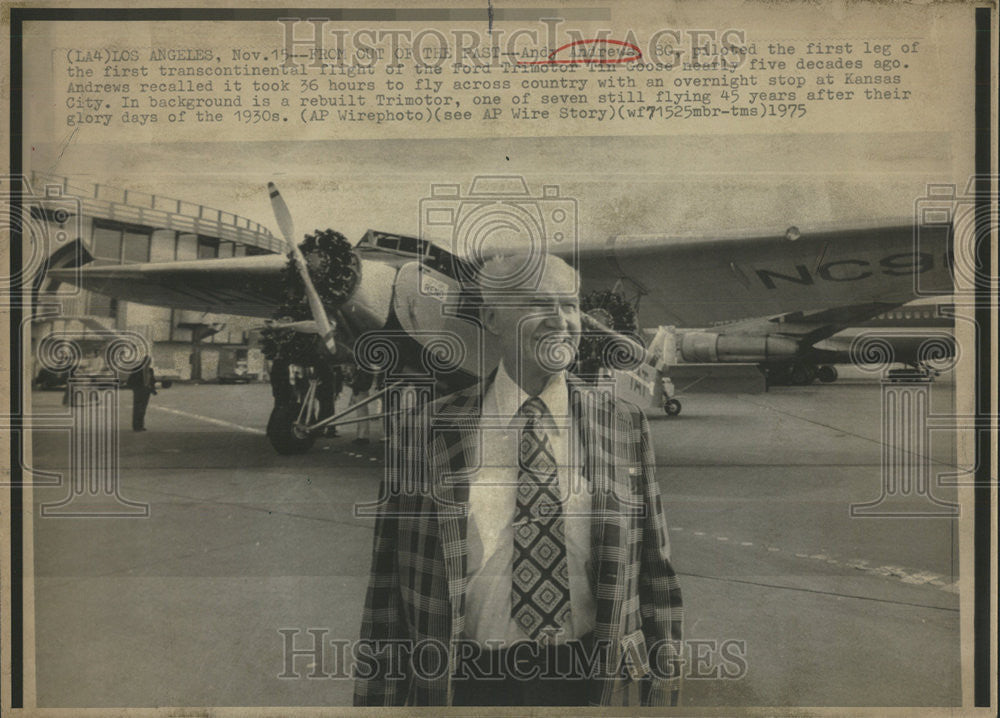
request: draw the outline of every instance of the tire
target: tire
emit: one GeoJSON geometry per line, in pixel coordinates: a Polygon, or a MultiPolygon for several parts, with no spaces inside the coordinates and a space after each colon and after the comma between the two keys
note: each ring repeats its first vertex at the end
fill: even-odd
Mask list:
{"type": "Polygon", "coordinates": [[[764,368],[765,379],[767,387],[784,386],[791,384],[791,367],[786,365],[771,365],[764,368]]]}
{"type": "Polygon", "coordinates": [[[290,455],[306,453],[312,446],[316,438],[314,434],[300,436],[293,430],[293,425],[298,416],[300,405],[284,403],[275,406],[270,415],[267,427],[267,436],[273,448],[281,455],[290,455]]]}
{"type": "Polygon", "coordinates": [[[162,388],[167,389],[171,388],[173,384],[173,381],[168,379],[161,382],[161,384],[162,388]]]}
{"type": "Polygon", "coordinates": [[[793,385],[805,386],[813,383],[816,377],[816,370],[810,366],[797,364],[791,369],[790,380],[793,385]]]}
{"type": "Polygon", "coordinates": [[[833,366],[825,365],[817,368],[816,376],[819,381],[823,383],[833,383],[838,377],[837,369],[833,366]]]}
{"type": "Polygon", "coordinates": [[[64,388],[68,380],[68,376],[64,374],[56,372],[46,369],[42,369],[37,376],[36,382],[39,389],[51,391],[64,388]]]}
{"type": "Polygon", "coordinates": [[[670,398],[664,404],[664,411],[667,416],[676,416],[680,414],[682,406],[680,402],[676,399],[670,398]]]}

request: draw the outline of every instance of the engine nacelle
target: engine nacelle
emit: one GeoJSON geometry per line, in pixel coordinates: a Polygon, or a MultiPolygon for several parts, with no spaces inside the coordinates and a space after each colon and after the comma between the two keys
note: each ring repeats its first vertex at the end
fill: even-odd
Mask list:
{"type": "Polygon", "coordinates": [[[730,362],[737,363],[757,363],[778,358],[792,358],[799,352],[799,344],[796,340],[778,335],[765,335],[729,334],[709,332],[686,332],[680,336],[680,354],[685,362],[700,363],[730,362]]]}
{"type": "Polygon", "coordinates": [[[343,318],[347,319],[358,333],[383,327],[388,317],[392,301],[392,288],[396,279],[397,269],[391,265],[358,257],[359,278],[348,297],[340,308],[343,318]]]}

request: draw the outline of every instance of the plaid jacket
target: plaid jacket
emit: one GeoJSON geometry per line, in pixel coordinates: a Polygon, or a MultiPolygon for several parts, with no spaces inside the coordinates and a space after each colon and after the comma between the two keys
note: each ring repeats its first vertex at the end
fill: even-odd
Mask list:
{"type": "MultiPolygon", "coordinates": [[[[453,675],[462,657],[457,643],[464,634],[467,554],[467,520],[469,479],[478,467],[482,435],[477,426],[486,383],[480,383],[407,416],[391,438],[389,461],[377,504],[370,580],[364,608],[355,671],[355,706],[451,705],[453,675]]],[[[570,406],[575,418],[584,458],[583,472],[593,492],[592,551],[593,587],[597,612],[594,636],[599,654],[589,702],[593,705],[676,705],[679,689],[682,607],[680,589],[669,559],[669,542],[654,465],[647,420],[640,409],[569,376],[570,406]]]]}

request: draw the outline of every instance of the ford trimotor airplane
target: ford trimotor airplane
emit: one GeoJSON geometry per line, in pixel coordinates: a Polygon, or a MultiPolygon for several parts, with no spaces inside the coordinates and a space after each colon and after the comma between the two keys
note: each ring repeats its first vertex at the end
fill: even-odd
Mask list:
{"type": "MultiPolygon", "coordinates": [[[[290,213],[276,187],[269,183],[272,206],[304,284],[313,320],[286,324],[289,328],[319,333],[335,362],[351,362],[357,342],[373,330],[396,329],[427,347],[452,355],[456,375],[473,376],[492,369],[490,348],[473,322],[465,318],[463,284],[473,265],[454,239],[459,229],[493,222],[522,228],[547,242],[547,252],[572,256],[581,274],[581,294],[607,288],[627,297],[639,311],[640,325],[662,328],[646,352],[642,375],[627,385],[646,394],[644,404],[662,402],[659,374],[675,363],[754,363],[772,377],[800,383],[837,376],[831,365],[864,359],[830,338],[841,331],[922,296],[952,294],[952,221],[918,225],[913,219],[888,221],[861,227],[789,227],[772,232],[734,234],[709,238],[681,238],[664,235],[615,236],[600,245],[560,244],[561,234],[509,198],[474,191],[453,206],[448,228],[453,241],[369,231],[354,248],[357,281],[340,304],[324,306],[310,280],[306,262],[299,251],[290,213]],[[449,338],[461,343],[463,348],[445,346],[449,338]]],[[[89,290],[140,303],[197,311],[274,318],[286,289],[280,277],[289,257],[277,253],[268,255],[50,270],[48,279],[79,284],[89,290]]],[[[272,417],[267,434],[279,452],[290,453],[307,450],[318,429],[340,420],[355,407],[316,422],[314,413],[315,381],[306,399],[290,414],[272,417]]],[[[929,351],[911,341],[896,344],[893,360],[917,367],[942,356],[941,340],[929,351]]],[[[584,317],[589,330],[613,333],[606,313],[584,317]]],[[[943,353],[954,353],[953,339],[943,353]]]]}

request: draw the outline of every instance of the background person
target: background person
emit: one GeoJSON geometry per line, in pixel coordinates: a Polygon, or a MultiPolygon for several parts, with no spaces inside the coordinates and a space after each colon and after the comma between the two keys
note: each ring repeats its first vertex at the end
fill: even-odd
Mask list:
{"type": "Polygon", "coordinates": [[[157,394],[155,387],[155,377],[150,357],[146,356],[141,360],[140,364],[134,371],[130,373],[126,382],[126,387],[132,391],[133,395],[132,431],[145,431],[144,420],[150,397],[157,394]]]}
{"type": "MultiPolygon", "coordinates": [[[[343,388],[343,371],[341,366],[322,361],[315,366],[315,375],[318,381],[317,392],[317,397],[319,404],[319,418],[324,419],[334,414],[337,399],[343,388]]],[[[336,437],[338,433],[336,426],[328,426],[325,431],[325,435],[336,437]]]]}
{"type": "MultiPolygon", "coordinates": [[[[353,404],[367,398],[374,382],[374,374],[356,366],[353,375],[351,404],[353,404]]],[[[359,419],[356,424],[356,435],[354,442],[360,444],[366,444],[370,442],[371,424],[373,420],[360,420],[368,418],[373,402],[357,408],[355,419],[359,419]]]]}
{"type": "Polygon", "coordinates": [[[279,354],[272,362],[269,372],[269,379],[275,406],[276,407],[282,404],[289,403],[291,399],[292,392],[289,374],[289,361],[279,354]]]}

